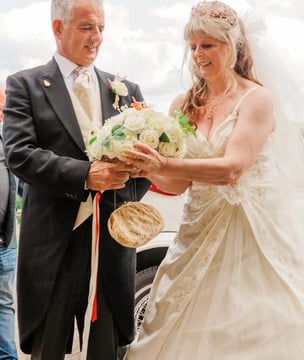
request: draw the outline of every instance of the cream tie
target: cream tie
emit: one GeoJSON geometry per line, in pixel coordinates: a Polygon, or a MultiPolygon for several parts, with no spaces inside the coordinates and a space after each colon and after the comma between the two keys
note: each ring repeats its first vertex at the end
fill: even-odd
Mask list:
{"type": "Polygon", "coordinates": [[[74,93],[78,99],[83,109],[88,116],[91,121],[93,120],[93,100],[92,81],[91,77],[89,73],[86,68],[82,67],[78,67],[74,70],[78,78],[75,79],[74,88],[74,93]]]}

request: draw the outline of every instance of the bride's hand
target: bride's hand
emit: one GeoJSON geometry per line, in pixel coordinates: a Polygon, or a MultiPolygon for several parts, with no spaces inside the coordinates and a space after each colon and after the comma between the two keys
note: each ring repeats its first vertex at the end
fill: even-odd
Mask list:
{"type": "Polygon", "coordinates": [[[137,167],[135,167],[135,169],[131,172],[129,172],[130,179],[131,178],[143,178],[143,177],[147,178],[149,177],[149,173],[137,167]]]}
{"type": "Polygon", "coordinates": [[[150,173],[154,174],[159,172],[165,168],[167,162],[167,158],[162,156],[156,151],[150,147],[140,142],[133,144],[134,150],[127,149],[124,153],[124,161],[135,166],[136,167],[141,170],[140,175],[143,176],[143,174],[150,173]]]}

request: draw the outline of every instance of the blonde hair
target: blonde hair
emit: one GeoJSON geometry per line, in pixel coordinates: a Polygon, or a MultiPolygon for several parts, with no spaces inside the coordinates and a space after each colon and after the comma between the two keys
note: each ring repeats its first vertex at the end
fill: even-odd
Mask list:
{"type": "MultiPolygon", "coordinates": [[[[246,36],[244,24],[239,18],[234,10],[225,4],[219,1],[199,2],[199,3],[192,8],[191,15],[184,29],[184,40],[188,43],[190,37],[195,36],[205,36],[213,38],[228,44],[229,52],[227,62],[227,70],[228,88],[231,89],[235,84],[235,72],[242,77],[260,84],[253,74],[253,61],[250,48],[246,36]]],[[[203,106],[203,100],[206,89],[206,84],[204,79],[199,72],[189,53],[189,47],[187,47],[184,56],[184,63],[188,61],[193,80],[193,84],[187,93],[182,109],[184,113],[191,115],[195,114],[199,107],[203,106]]]]}

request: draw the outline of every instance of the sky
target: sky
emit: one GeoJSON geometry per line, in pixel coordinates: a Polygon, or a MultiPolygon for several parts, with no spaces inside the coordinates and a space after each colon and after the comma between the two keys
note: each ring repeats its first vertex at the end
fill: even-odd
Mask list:
{"type": "MultiPolygon", "coordinates": [[[[156,107],[162,111],[167,112],[171,101],[180,93],[186,91],[189,85],[189,77],[186,71],[182,72],[182,63],[185,44],[182,37],[183,27],[187,20],[192,6],[198,1],[188,0],[183,1],[175,0],[104,0],[106,25],[103,43],[95,63],[100,69],[122,76],[139,84],[147,103],[156,107]]],[[[51,29],[50,14],[50,1],[16,0],[0,1],[0,42],[1,46],[0,69],[0,83],[4,84],[7,76],[19,70],[46,63],[55,52],[55,43],[51,29]]],[[[302,66],[304,57],[303,33],[304,25],[304,2],[299,0],[238,0],[227,0],[226,3],[232,5],[238,12],[246,8],[251,1],[260,12],[276,18],[284,16],[290,18],[293,23],[300,24],[300,27],[285,27],[279,19],[273,28],[273,32],[284,49],[284,44],[292,44],[294,51],[292,55],[293,66],[302,66]]],[[[282,57],[286,55],[283,50],[282,57]]]]}

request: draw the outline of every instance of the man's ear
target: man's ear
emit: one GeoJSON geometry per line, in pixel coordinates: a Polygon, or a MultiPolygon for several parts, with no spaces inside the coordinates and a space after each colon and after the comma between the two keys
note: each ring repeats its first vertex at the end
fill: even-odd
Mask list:
{"type": "Polygon", "coordinates": [[[54,34],[56,37],[56,38],[60,39],[61,38],[61,34],[63,29],[63,25],[61,20],[60,19],[56,19],[54,20],[53,21],[52,26],[54,34]]]}

